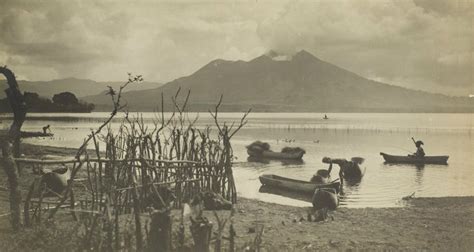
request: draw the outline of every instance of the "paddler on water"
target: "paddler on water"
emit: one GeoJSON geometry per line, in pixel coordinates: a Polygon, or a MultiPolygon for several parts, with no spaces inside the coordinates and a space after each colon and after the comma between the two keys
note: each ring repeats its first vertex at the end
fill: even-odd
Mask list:
{"type": "Polygon", "coordinates": [[[49,133],[51,133],[50,125],[49,124],[47,125],[42,128],[43,130],[43,134],[45,134],[45,135],[49,133]]]}
{"type": "Polygon", "coordinates": [[[415,153],[414,152],[413,156],[420,157],[424,157],[425,155],[425,153],[422,147],[420,146],[425,144],[420,140],[416,141],[415,141],[413,137],[412,138],[413,142],[414,142],[417,149],[415,153]]]}

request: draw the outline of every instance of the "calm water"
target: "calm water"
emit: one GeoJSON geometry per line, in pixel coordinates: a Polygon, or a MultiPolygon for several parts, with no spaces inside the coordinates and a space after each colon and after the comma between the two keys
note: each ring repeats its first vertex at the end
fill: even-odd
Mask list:
{"type": "MultiPolygon", "coordinates": [[[[304,180],[308,180],[317,169],[328,167],[320,161],[324,156],[346,158],[360,156],[366,159],[362,167],[366,169],[365,175],[359,184],[345,186],[346,194],[341,203],[348,207],[392,207],[402,205],[401,198],[415,192],[417,196],[425,196],[429,197],[474,195],[474,158],[472,153],[474,149],[472,135],[474,128],[474,114],[346,114],[342,113],[328,114],[330,120],[322,120],[323,115],[315,113],[253,113],[249,118],[249,124],[236,135],[232,141],[234,153],[237,158],[234,170],[238,191],[241,196],[290,205],[307,206],[308,202],[274,194],[269,192],[259,192],[260,186],[258,175],[270,173],[304,180]],[[247,162],[245,146],[257,139],[271,144],[273,150],[279,150],[285,146],[298,146],[307,150],[303,163],[283,163],[277,160],[266,163],[247,162]],[[411,140],[412,136],[425,142],[424,148],[427,155],[449,155],[448,166],[428,165],[421,167],[410,165],[386,165],[378,152],[404,155],[415,150],[411,140]],[[295,139],[293,143],[286,143],[281,139],[295,139]]],[[[31,114],[23,129],[30,131],[40,131],[43,126],[49,124],[55,136],[51,138],[26,140],[32,143],[56,146],[78,147],[91,128],[96,128],[108,113],[76,114],[39,114],[31,114]]],[[[239,121],[240,113],[221,113],[221,121],[239,121]]],[[[199,126],[212,125],[212,121],[207,113],[200,113],[199,126]]],[[[143,113],[144,120],[150,122],[154,117],[153,113],[143,113]]],[[[338,168],[336,165],[333,176],[337,177],[338,168]]],[[[2,124],[5,128],[9,123],[4,119],[2,124]]],[[[119,122],[115,122],[112,127],[117,127],[119,122]]]]}

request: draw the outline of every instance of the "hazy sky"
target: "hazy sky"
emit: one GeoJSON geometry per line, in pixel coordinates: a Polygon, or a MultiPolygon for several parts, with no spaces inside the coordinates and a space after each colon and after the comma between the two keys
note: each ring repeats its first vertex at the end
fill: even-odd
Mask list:
{"type": "Polygon", "coordinates": [[[68,77],[87,78],[103,81],[125,79],[127,72],[143,74],[146,80],[166,82],[178,77],[189,75],[214,58],[249,60],[272,49],[287,54],[304,49],[322,59],[371,79],[412,88],[463,96],[474,93],[473,33],[473,0],[369,0],[264,1],[260,0],[242,1],[221,0],[209,1],[180,1],[126,0],[108,1],[0,0],[0,65],[8,65],[21,79],[34,80],[45,80],[68,77]]]}

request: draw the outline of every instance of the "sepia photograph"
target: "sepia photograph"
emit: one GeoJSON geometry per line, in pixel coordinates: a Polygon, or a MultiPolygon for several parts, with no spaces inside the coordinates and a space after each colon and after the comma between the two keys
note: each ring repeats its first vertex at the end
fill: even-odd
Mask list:
{"type": "Polygon", "coordinates": [[[237,252],[310,251],[474,251],[474,79],[474,0],[0,0],[0,252],[42,251],[237,252]]]}

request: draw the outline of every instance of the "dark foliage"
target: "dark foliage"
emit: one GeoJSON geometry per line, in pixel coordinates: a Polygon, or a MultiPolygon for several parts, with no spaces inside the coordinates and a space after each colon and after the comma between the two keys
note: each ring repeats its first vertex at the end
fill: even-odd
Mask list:
{"type": "MultiPolygon", "coordinates": [[[[73,93],[67,92],[60,93],[53,96],[53,101],[47,98],[41,97],[36,93],[32,92],[24,92],[24,99],[27,106],[27,110],[30,112],[91,112],[94,108],[94,104],[79,101],[73,93]]],[[[0,99],[0,112],[11,112],[11,108],[9,104],[7,99],[0,99]]]]}
{"type": "Polygon", "coordinates": [[[73,93],[69,92],[61,92],[63,93],[55,94],[52,99],[55,104],[66,106],[71,105],[78,104],[79,102],[77,98],[73,93]]]}
{"type": "Polygon", "coordinates": [[[282,148],[281,152],[284,153],[299,153],[301,152],[306,153],[305,150],[299,147],[285,147],[283,148],[282,148]]]}

